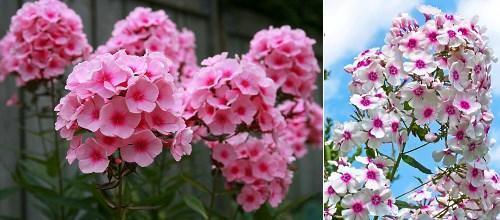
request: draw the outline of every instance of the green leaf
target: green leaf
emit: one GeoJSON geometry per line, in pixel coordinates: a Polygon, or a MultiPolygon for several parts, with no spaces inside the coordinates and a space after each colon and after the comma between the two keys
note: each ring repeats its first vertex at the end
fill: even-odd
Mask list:
{"type": "Polygon", "coordinates": [[[321,194],[317,193],[310,195],[295,199],[295,200],[281,206],[277,209],[274,215],[274,219],[275,219],[281,216],[280,215],[289,211],[291,211],[299,209],[304,205],[309,202],[314,200],[315,199],[321,200],[321,194]]]}
{"type": "Polygon", "coordinates": [[[198,213],[204,218],[202,219],[207,219],[208,217],[205,209],[201,201],[197,198],[191,195],[183,195],[183,199],[187,206],[198,213]]]}
{"type": "Polygon", "coordinates": [[[368,147],[367,147],[365,151],[366,151],[366,155],[370,158],[374,158],[376,157],[375,152],[372,148],[368,147]]]}
{"type": "Polygon", "coordinates": [[[199,190],[210,194],[211,193],[209,189],[201,183],[190,176],[186,174],[180,174],[181,178],[199,190]]]}
{"type": "Polygon", "coordinates": [[[431,170],[427,168],[410,156],[405,154],[403,155],[402,156],[402,160],[412,167],[416,168],[422,172],[426,174],[433,174],[431,170]]]}
{"type": "Polygon", "coordinates": [[[403,208],[407,208],[412,209],[418,208],[417,206],[410,204],[407,202],[400,200],[396,200],[395,204],[399,209],[403,208]]]}
{"type": "Polygon", "coordinates": [[[269,219],[273,219],[273,217],[271,213],[270,209],[267,204],[262,206],[257,210],[253,216],[253,218],[254,220],[269,219]]]}
{"type": "Polygon", "coordinates": [[[7,187],[9,188],[0,189],[0,201],[7,198],[19,190],[17,187],[7,187]]]}
{"type": "Polygon", "coordinates": [[[410,101],[406,101],[405,103],[404,101],[404,110],[409,111],[413,109],[410,105],[409,102],[410,101]]]}

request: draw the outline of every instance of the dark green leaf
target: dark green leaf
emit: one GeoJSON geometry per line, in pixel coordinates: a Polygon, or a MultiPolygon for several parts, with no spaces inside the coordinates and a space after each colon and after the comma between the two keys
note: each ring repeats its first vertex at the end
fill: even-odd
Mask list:
{"type": "Polygon", "coordinates": [[[199,190],[208,193],[210,193],[210,190],[201,183],[190,176],[186,174],[181,174],[181,178],[199,190]]]}
{"type": "Polygon", "coordinates": [[[193,210],[200,214],[204,219],[207,219],[208,217],[205,209],[201,201],[197,198],[191,195],[183,195],[183,199],[187,206],[188,206],[193,210]]]}
{"type": "Polygon", "coordinates": [[[272,216],[271,211],[268,205],[263,205],[257,210],[253,216],[253,218],[254,220],[269,219],[273,219],[273,214],[272,216]]]}
{"type": "Polygon", "coordinates": [[[9,188],[0,189],[0,201],[7,198],[19,190],[17,187],[7,187],[9,188]]]}
{"type": "Polygon", "coordinates": [[[426,174],[433,174],[431,170],[427,168],[410,156],[408,155],[402,155],[402,160],[412,167],[416,168],[422,172],[426,174]]]}
{"type": "Polygon", "coordinates": [[[370,158],[374,158],[376,157],[375,152],[372,148],[368,147],[364,150],[366,151],[366,155],[370,158]]]}

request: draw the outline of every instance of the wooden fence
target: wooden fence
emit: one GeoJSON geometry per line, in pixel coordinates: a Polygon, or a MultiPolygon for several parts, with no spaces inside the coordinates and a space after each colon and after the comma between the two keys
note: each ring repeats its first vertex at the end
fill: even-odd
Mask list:
{"type": "MultiPolygon", "coordinates": [[[[156,9],[163,9],[179,28],[184,27],[191,29],[195,33],[197,46],[196,50],[199,61],[205,57],[225,51],[232,53],[244,53],[248,50],[249,41],[255,32],[271,25],[282,25],[274,22],[264,15],[247,9],[232,5],[225,5],[217,0],[145,0],[141,1],[133,0],[64,0],[67,4],[81,16],[88,39],[94,48],[102,44],[109,38],[115,22],[126,17],[129,12],[138,6],[144,6],[156,9]]],[[[14,167],[19,156],[19,145],[29,150],[38,151],[39,145],[37,138],[28,134],[19,134],[19,118],[25,114],[15,107],[7,107],[3,104],[14,93],[18,92],[13,79],[11,78],[0,84],[0,189],[14,185],[10,173],[14,167]]],[[[298,170],[295,175],[293,185],[287,198],[291,199],[321,191],[322,185],[322,150],[311,151],[306,157],[301,159],[297,164],[298,170]]],[[[32,198],[28,197],[27,201],[21,201],[23,197],[18,193],[5,200],[0,201],[0,215],[19,216],[25,216],[29,219],[40,219],[31,202],[32,198]]],[[[10,24],[10,18],[22,4],[23,0],[0,0],[0,35],[4,36],[10,24]]],[[[193,161],[192,166],[198,166],[203,162],[206,167],[209,162],[208,155],[194,155],[189,159],[193,161]]],[[[315,49],[320,60],[322,45],[321,36],[313,36],[317,42],[315,49]]],[[[35,126],[35,122],[28,120],[25,126],[30,129],[35,126]]],[[[318,77],[318,87],[322,88],[321,77],[318,77]]],[[[321,89],[317,93],[317,100],[321,100],[321,89]]],[[[316,204],[321,207],[321,201],[316,204]]],[[[44,123],[48,127],[52,125],[44,123]]]]}

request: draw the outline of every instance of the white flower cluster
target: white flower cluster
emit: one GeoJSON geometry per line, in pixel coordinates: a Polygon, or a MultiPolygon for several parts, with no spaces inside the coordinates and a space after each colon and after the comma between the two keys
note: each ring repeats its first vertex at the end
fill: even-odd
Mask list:
{"type": "Polygon", "coordinates": [[[494,219],[500,210],[498,197],[500,186],[497,172],[487,168],[487,152],[494,143],[488,135],[493,116],[490,110],[491,63],[497,61],[488,45],[485,30],[477,24],[478,19],[467,20],[455,15],[446,14],[435,8],[424,6],[419,9],[427,19],[421,27],[415,19],[404,13],[393,20],[392,27],[385,40],[386,44],[380,49],[368,49],[354,59],[354,63],[344,69],[353,76],[349,87],[352,94],[350,101],[355,107],[354,121],[334,125],[332,148],[340,155],[326,181],[325,218],[332,218],[338,215],[346,219],[368,219],[370,215],[388,219],[439,219],[494,219]],[[398,210],[389,188],[401,160],[429,174],[433,173],[408,155],[412,151],[436,142],[444,145],[441,150],[433,152],[432,157],[438,163],[440,171],[429,176],[429,181],[423,183],[410,196],[410,201],[398,210]],[[361,148],[368,151],[362,168],[355,168],[341,156],[352,155],[353,149],[361,148]],[[423,145],[412,150],[405,149],[409,136],[414,136],[422,141],[423,145]],[[384,155],[378,149],[387,146],[399,146],[394,157],[384,155]],[[380,165],[375,161],[384,161],[380,165]]]}

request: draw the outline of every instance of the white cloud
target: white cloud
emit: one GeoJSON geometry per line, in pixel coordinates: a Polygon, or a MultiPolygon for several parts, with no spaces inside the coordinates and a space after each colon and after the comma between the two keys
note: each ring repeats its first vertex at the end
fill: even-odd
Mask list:
{"type": "Polygon", "coordinates": [[[331,77],[327,80],[323,82],[324,97],[324,101],[326,102],[333,99],[338,97],[339,93],[338,94],[339,90],[340,82],[339,78],[338,78],[331,76],[329,76],[331,77]]]}
{"type": "Polygon", "coordinates": [[[348,1],[340,0],[324,0],[323,6],[324,46],[323,51],[325,67],[333,64],[345,54],[349,52],[356,52],[365,49],[378,31],[384,28],[390,27],[393,18],[402,12],[408,12],[419,4],[422,0],[410,0],[406,1],[394,0],[352,0],[348,1]]]}
{"type": "MultiPolygon", "coordinates": [[[[467,18],[471,18],[475,15],[479,15],[479,25],[484,26],[488,29],[486,33],[490,40],[489,44],[492,49],[498,54],[495,55],[499,56],[500,50],[500,18],[498,9],[500,8],[500,1],[496,0],[484,0],[476,1],[464,0],[460,0],[457,5],[457,13],[462,15],[467,18]]],[[[493,64],[492,79],[492,87],[494,95],[500,95],[500,64],[496,63],[497,64],[493,64]]]]}

